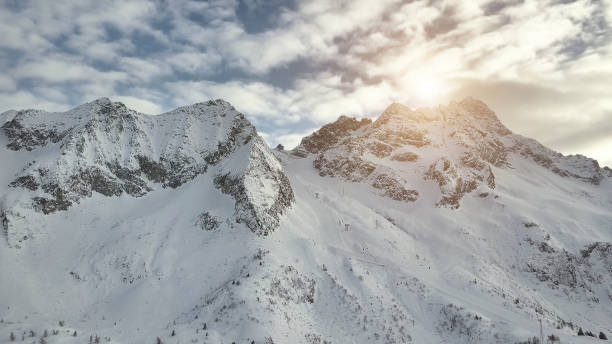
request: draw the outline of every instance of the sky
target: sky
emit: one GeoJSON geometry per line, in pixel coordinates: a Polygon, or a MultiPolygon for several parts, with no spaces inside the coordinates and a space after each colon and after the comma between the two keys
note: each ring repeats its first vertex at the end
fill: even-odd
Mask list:
{"type": "Polygon", "coordinates": [[[375,118],[393,101],[412,107],[431,106],[470,96],[485,101],[512,131],[537,140],[565,154],[581,153],[599,160],[601,165],[612,165],[612,0],[571,1],[565,0],[472,0],[468,1],[324,0],[298,1],[284,0],[188,1],[98,0],[94,1],[0,0],[0,110],[36,108],[59,112],[103,96],[145,113],[156,114],[207,99],[225,98],[248,117],[272,146],[280,142],[290,149],[304,136],[341,115],[375,118]]]}

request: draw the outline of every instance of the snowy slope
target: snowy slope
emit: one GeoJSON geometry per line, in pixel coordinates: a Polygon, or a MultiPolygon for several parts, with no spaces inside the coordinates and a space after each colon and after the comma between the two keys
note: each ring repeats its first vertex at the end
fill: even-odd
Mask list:
{"type": "Polygon", "coordinates": [[[9,340],[12,331],[18,340],[39,341],[47,329],[47,343],[82,343],[99,336],[102,342],[125,343],[191,343],[519,343],[539,334],[539,318],[546,334],[557,334],[564,343],[591,343],[596,339],[575,336],[579,328],[612,335],[612,173],[583,156],[564,156],[509,131],[483,103],[473,99],[429,109],[412,110],[394,103],[374,122],[343,117],[305,138],[294,151],[271,151],[244,117],[221,100],[187,106],[159,116],[143,115],[103,98],[63,113],[49,113],[31,110],[3,113],[0,134],[0,189],[5,242],[0,245],[0,342],[9,340]]]}

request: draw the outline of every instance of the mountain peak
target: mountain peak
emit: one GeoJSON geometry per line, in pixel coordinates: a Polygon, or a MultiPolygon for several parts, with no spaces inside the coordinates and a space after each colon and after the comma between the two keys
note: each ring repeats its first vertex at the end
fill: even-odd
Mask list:
{"type": "Polygon", "coordinates": [[[491,110],[486,103],[480,100],[470,97],[462,99],[459,103],[453,102],[447,106],[450,107],[457,106],[465,111],[465,113],[472,117],[477,118],[486,118],[493,119],[498,121],[499,120],[494,111],[491,110]]]}
{"type": "Polygon", "coordinates": [[[396,102],[395,102],[391,104],[383,111],[382,115],[383,114],[400,114],[413,112],[410,108],[400,103],[396,102]]]}
{"type": "Polygon", "coordinates": [[[111,101],[108,97],[100,97],[89,103],[94,103],[102,105],[108,105],[112,102],[111,101]]]}
{"type": "Polygon", "coordinates": [[[220,190],[236,199],[236,219],[258,234],[265,234],[275,230],[279,215],[293,201],[293,194],[281,166],[251,123],[228,102],[220,100],[197,103],[155,116],[141,114],[107,98],[100,98],[65,112],[50,113],[41,111],[25,111],[0,127],[8,139],[7,148],[23,155],[36,150],[38,154],[50,151],[56,152],[28,164],[10,183],[11,187],[29,190],[32,208],[45,214],[67,210],[82,199],[91,197],[94,192],[108,197],[126,194],[135,197],[140,197],[161,188],[177,188],[192,181],[198,176],[208,174],[220,190]]]}
{"type": "Polygon", "coordinates": [[[193,107],[200,108],[217,107],[221,107],[230,109],[234,110],[234,107],[227,101],[223,99],[217,99],[215,100],[211,100],[199,102],[194,103],[190,105],[183,106],[183,108],[189,108],[193,107]]]}
{"type": "Polygon", "coordinates": [[[374,123],[342,116],[304,139],[294,151],[294,155],[306,157],[310,154],[317,154],[313,164],[322,176],[340,177],[355,182],[367,182],[375,188],[383,190],[385,194],[401,200],[416,201],[419,190],[411,190],[401,177],[393,177],[398,171],[389,167],[397,165],[397,161],[410,165],[418,166],[417,170],[426,172],[420,178],[436,183],[442,195],[437,204],[457,209],[463,196],[479,188],[485,190],[495,188],[495,177],[492,168],[504,168],[512,166],[512,156],[533,160],[537,164],[560,176],[571,177],[591,183],[597,184],[609,173],[586,159],[567,157],[546,148],[534,141],[515,135],[503,125],[492,110],[482,101],[472,98],[435,107],[420,108],[413,110],[402,104],[394,103],[387,107],[374,123]]]}
{"type": "Polygon", "coordinates": [[[420,123],[437,122],[443,126],[455,126],[459,127],[472,126],[481,126],[501,132],[509,132],[501,123],[495,114],[483,101],[468,97],[458,102],[452,101],[446,105],[441,105],[433,107],[420,107],[414,110],[400,103],[393,103],[387,107],[374,123],[373,127],[378,127],[387,123],[392,126],[402,125],[408,123],[420,123]]]}

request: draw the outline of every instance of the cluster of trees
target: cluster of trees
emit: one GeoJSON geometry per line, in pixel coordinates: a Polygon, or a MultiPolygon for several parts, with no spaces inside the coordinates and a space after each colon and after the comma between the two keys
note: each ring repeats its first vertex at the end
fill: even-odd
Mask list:
{"type": "MultiPolygon", "coordinates": [[[[596,337],[592,332],[587,330],[585,333],[581,327],[580,329],[579,327],[578,336],[585,336],[596,337]]],[[[607,340],[608,339],[606,335],[602,332],[600,331],[598,338],[603,340],[607,340]]]]}
{"type": "MultiPolygon", "coordinates": [[[[47,342],[46,339],[49,335],[49,331],[45,329],[42,335],[39,340],[39,344],[44,344],[47,342]]],[[[24,331],[22,334],[21,339],[23,341],[25,340],[26,334],[30,337],[32,338],[36,336],[36,332],[30,329],[29,332],[24,331]]],[[[9,337],[9,341],[14,342],[17,338],[14,332],[10,332],[9,337]]],[[[59,334],[59,330],[54,329],[56,330],[52,330],[51,334],[53,335],[57,335],[59,334]]],[[[73,338],[77,336],[77,331],[74,331],[72,334],[73,338]]],[[[60,325],[63,326],[63,322],[60,322],[60,325]]]]}
{"type": "MultiPolygon", "coordinates": [[[[601,339],[603,340],[607,340],[607,336],[602,332],[599,333],[599,336],[597,336],[590,331],[583,331],[581,327],[580,329],[579,327],[578,336],[588,336],[601,339]]],[[[552,344],[557,343],[561,343],[560,338],[557,336],[553,334],[546,336],[546,343],[550,343],[552,344]]],[[[532,337],[534,338],[531,338],[526,341],[518,343],[516,344],[541,344],[539,339],[536,337],[532,337]]]]}

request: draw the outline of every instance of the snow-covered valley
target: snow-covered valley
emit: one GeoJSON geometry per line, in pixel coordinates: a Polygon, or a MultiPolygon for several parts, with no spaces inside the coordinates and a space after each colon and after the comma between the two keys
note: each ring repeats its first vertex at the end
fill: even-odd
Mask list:
{"type": "Polygon", "coordinates": [[[431,109],[412,110],[394,103],[374,121],[342,117],[305,138],[295,150],[270,149],[244,116],[222,100],[196,104],[156,116],[143,115],[103,98],[61,114],[38,111],[11,111],[0,114],[0,209],[3,239],[0,245],[0,341],[66,343],[349,343],[525,343],[540,335],[540,319],[545,337],[557,335],[562,343],[597,343],[601,339],[577,335],[580,328],[587,333],[612,335],[612,171],[583,156],[564,156],[508,130],[485,104],[472,98],[431,109]]]}

